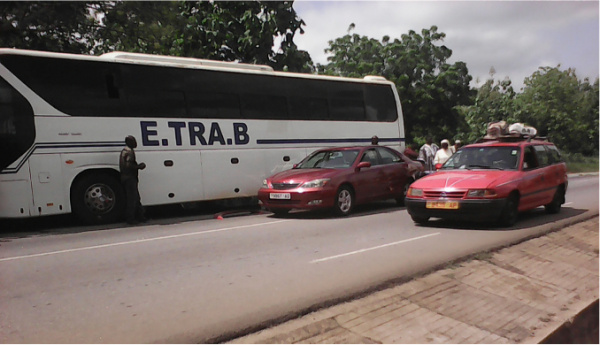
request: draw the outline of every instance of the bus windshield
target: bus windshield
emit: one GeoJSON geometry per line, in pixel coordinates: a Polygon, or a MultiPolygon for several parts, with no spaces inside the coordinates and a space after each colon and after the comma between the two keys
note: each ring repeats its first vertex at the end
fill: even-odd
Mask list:
{"type": "Polygon", "coordinates": [[[2,78],[0,78],[0,147],[2,147],[0,155],[0,171],[7,167],[26,152],[32,146],[35,136],[35,132],[33,110],[27,101],[11,86],[2,78]]]}

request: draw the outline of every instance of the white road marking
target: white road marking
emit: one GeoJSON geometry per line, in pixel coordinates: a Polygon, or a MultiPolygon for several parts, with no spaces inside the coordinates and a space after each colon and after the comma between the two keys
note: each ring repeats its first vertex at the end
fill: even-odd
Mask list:
{"type": "Polygon", "coordinates": [[[212,233],[235,230],[245,228],[274,224],[288,221],[290,220],[278,220],[278,221],[233,227],[202,231],[198,232],[174,235],[164,236],[146,239],[112,243],[100,245],[69,249],[50,252],[4,258],[0,259],[0,262],[7,261],[29,258],[46,256],[58,254],[68,253],[87,250],[111,247],[123,245],[134,244],[175,238],[207,234],[212,233]]]}
{"type": "Polygon", "coordinates": [[[311,263],[316,263],[326,261],[343,257],[361,253],[390,246],[396,245],[425,238],[438,235],[441,233],[437,232],[439,233],[434,233],[413,238],[403,240],[382,245],[363,249],[355,251],[337,255],[326,257],[321,259],[317,259],[310,262],[311,263]]]}

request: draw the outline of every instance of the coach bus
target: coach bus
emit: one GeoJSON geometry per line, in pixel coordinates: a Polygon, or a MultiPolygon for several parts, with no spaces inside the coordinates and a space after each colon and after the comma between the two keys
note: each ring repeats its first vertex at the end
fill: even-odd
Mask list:
{"type": "Polygon", "coordinates": [[[126,135],[132,135],[138,140],[137,161],[146,163],[147,168],[140,172],[139,188],[143,206],[250,197],[255,196],[264,178],[275,172],[289,168],[318,147],[368,144],[372,135],[377,135],[381,144],[400,149],[404,148],[404,128],[401,106],[394,84],[381,77],[371,76],[360,79],[323,76],[275,71],[269,66],[120,52],[92,56],[0,48],[0,218],[18,218],[71,213],[88,223],[113,222],[121,217],[124,207],[124,193],[120,184],[118,160],[126,135]]]}

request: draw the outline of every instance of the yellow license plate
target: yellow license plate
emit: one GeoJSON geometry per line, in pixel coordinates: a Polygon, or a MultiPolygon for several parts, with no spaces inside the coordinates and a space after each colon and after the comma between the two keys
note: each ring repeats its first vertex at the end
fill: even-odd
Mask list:
{"type": "Polygon", "coordinates": [[[456,201],[428,201],[426,204],[426,208],[431,209],[458,209],[460,204],[456,201]]]}

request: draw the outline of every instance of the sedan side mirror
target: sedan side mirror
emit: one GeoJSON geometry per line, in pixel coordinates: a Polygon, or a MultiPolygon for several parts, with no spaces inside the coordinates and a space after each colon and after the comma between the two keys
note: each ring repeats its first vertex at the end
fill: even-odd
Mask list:
{"type": "Polygon", "coordinates": [[[358,171],[362,169],[363,168],[367,168],[371,167],[371,163],[369,162],[361,162],[357,165],[356,170],[357,171],[358,171]]]}
{"type": "Polygon", "coordinates": [[[439,163],[438,162],[435,166],[436,171],[437,170],[441,169],[441,168],[443,164],[439,163]]]}

